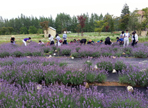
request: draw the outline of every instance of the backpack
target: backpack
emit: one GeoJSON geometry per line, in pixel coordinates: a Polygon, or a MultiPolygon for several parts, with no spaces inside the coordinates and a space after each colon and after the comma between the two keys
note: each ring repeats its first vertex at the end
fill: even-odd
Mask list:
{"type": "Polygon", "coordinates": [[[58,41],[61,43],[64,41],[60,40],[58,41]]]}

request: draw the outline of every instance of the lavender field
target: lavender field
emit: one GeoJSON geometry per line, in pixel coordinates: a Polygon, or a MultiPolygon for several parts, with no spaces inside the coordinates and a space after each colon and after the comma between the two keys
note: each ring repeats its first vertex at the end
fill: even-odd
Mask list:
{"type": "Polygon", "coordinates": [[[43,46],[36,43],[31,43],[28,47],[9,44],[1,44],[0,49],[0,107],[5,108],[38,108],[42,107],[49,108],[99,108],[113,108],[111,107],[120,108],[126,107],[133,108],[147,108],[148,104],[148,93],[147,89],[148,85],[148,66],[147,62],[142,61],[147,60],[148,54],[148,43],[140,43],[136,46],[134,48],[129,46],[125,48],[121,46],[115,45],[110,46],[100,45],[83,45],[81,46],[76,44],[58,47],[52,46],[43,46]],[[134,91],[130,92],[126,90],[126,86],[122,87],[125,89],[114,89],[107,91],[97,85],[98,84],[103,84],[107,82],[112,82],[112,79],[121,84],[129,85],[134,87],[134,91]],[[141,61],[133,63],[131,58],[126,58],[124,57],[141,58],[146,58],[141,61]],[[116,70],[115,74],[112,70],[116,70]],[[89,83],[88,87],[85,86],[89,83]],[[75,59],[71,59],[72,56],[75,59]]]}

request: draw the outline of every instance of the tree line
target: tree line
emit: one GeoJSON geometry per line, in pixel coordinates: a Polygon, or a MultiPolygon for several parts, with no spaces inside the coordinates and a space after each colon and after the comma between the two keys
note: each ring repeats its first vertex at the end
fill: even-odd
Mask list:
{"type": "Polygon", "coordinates": [[[64,33],[62,32],[66,30],[66,31],[79,32],[77,33],[81,32],[83,36],[83,32],[98,32],[100,36],[101,31],[105,32],[109,32],[113,33],[115,31],[119,31],[127,29],[132,30],[130,31],[136,30],[140,32],[142,30],[147,30],[148,26],[148,8],[143,9],[145,18],[145,20],[141,22],[139,20],[140,15],[138,14],[137,13],[138,10],[136,10],[132,12],[129,11],[129,6],[126,4],[125,4],[121,12],[121,16],[120,17],[116,17],[107,13],[107,14],[103,16],[102,14],[99,15],[95,13],[92,13],[90,16],[88,13],[77,16],[72,16],[72,17],[68,14],[63,13],[57,14],[56,18],[54,19],[53,20],[52,16],[48,17],[44,17],[44,16],[38,18],[33,16],[29,17],[25,16],[26,15],[21,14],[21,16],[17,18],[13,18],[9,20],[7,19],[2,19],[4,18],[0,17],[0,33],[1,35],[14,34],[42,34],[44,29],[45,29],[46,31],[47,27],[44,27],[42,22],[46,22],[47,23],[46,26],[50,26],[56,29],[57,33],[64,33]]]}

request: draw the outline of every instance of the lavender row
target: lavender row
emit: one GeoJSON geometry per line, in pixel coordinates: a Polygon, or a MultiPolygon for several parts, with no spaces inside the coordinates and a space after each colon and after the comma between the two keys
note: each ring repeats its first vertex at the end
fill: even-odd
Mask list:
{"type": "Polygon", "coordinates": [[[12,56],[16,57],[27,56],[45,56],[46,54],[49,55],[54,55],[54,53],[55,53],[60,56],[68,55],[69,56],[71,55],[76,58],[81,57],[87,57],[91,56],[92,57],[109,56],[115,56],[119,57],[124,56],[130,56],[144,58],[148,57],[148,43],[139,43],[137,46],[133,47],[129,46],[127,47],[123,47],[116,44],[110,45],[101,45],[97,44],[93,45],[83,45],[81,46],[77,44],[66,45],[60,46],[62,47],[51,46],[39,45],[36,43],[31,43],[30,45],[26,47],[27,46],[21,46],[9,44],[2,44],[0,47],[0,57],[12,56]]]}
{"type": "Polygon", "coordinates": [[[99,93],[96,86],[91,89],[87,89],[83,86],[79,86],[79,90],[63,85],[57,85],[55,84],[48,87],[45,86],[37,87],[37,84],[33,83],[25,84],[27,85],[23,88],[19,87],[21,86],[16,87],[12,85],[4,83],[0,85],[0,107],[6,108],[11,107],[20,108],[20,107],[24,108],[28,108],[28,107],[32,108],[36,107],[57,108],[93,108],[97,107],[102,108],[113,108],[111,107],[118,108],[128,107],[133,108],[147,108],[148,104],[148,97],[147,99],[148,94],[144,94],[136,90],[132,94],[131,92],[115,90],[116,91],[109,91],[108,94],[105,94],[100,91],[99,93]]]}

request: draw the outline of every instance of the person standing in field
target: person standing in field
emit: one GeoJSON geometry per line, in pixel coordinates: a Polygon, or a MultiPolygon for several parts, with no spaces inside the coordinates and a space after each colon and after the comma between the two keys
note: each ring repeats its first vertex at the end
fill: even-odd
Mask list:
{"type": "Polygon", "coordinates": [[[27,38],[26,38],[22,40],[25,46],[27,46],[27,42],[32,39],[31,38],[31,37],[27,38]]]}
{"type": "Polygon", "coordinates": [[[54,45],[54,38],[53,35],[52,37],[50,33],[49,36],[50,45],[54,45]]]}
{"type": "Polygon", "coordinates": [[[57,41],[56,44],[57,46],[61,46],[61,39],[59,35],[57,33],[56,36],[55,40],[57,41]]]}
{"type": "Polygon", "coordinates": [[[124,32],[124,47],[129,45],[129,40],[130,34],[127,29],[125,34],[124,32]]]}
{"type": "Polygon", "coordinates": [[[120,39],[122,46],[124,43],[124,31],[122,31],[120,35],[120,39]]]}
{"type": "Polygon", "coordinates": [[[12,34],[10,41],[12,44],[15,44],[15,38],[12,34]]]}
{"type": "Polygon", "coordinates": [[[132,46],[134,46],[138,41],[138,34],[137,36],[135,32],[133,32],[132,35],[132,40],[131,38],[132,42],[132,46]]]}
{"type": "Polygon", "coordinates": [[[66,31],[64,31],[63,38],[64,42],[63,40],[63,44],[67,44],[67,36],[66,31]]]}

